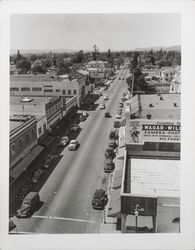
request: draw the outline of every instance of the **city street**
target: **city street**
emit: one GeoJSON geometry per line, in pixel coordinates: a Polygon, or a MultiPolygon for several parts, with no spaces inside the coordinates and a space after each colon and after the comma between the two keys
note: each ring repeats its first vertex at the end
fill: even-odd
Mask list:
{"type": "MultiPolygon", "coordinates": [[[[110,99],[106,101],[103,100],[104,93],[95,104],[106,103],[106,110],[100,110],[99,106],[93,111],[89,111],[89,116],[86,121],[80,123],[81,131],[78,133],[76,139],[80,142],[80,147],[75,151],[68,151],[67,147],[60,153],[61,157],[57,165],[39,192],[42,204],[39,210],[34,213],[31,218],[19,219],[15,217],[12,218],[17,227],[15,232],[20,233],[77,233],[99,233],[100,224],[103,218],[103,210],[93,210],[91,203],[94,192],[97,188],[102,188],[107,189],[109,181],[109,174],[105,174],[103,168],[105,158],[104,154],[108,144],[110,131],[113,127],[113,125],[122,93],[126,90],[127,86],[126,81],[127,70],[122,69],[113,82],[110,87],[105,93],[110,99]],[[112,117],[108,119],[104,117],[105,111],[109,112],[112,117]],[[117,79],[121,76],[121,80],[117,79]]],[[[57,153],[56,149],[53,147],[51,153],[57,153]]],[[[123,120],[124,110],[123,115],[121,120],[123,120]]]]}

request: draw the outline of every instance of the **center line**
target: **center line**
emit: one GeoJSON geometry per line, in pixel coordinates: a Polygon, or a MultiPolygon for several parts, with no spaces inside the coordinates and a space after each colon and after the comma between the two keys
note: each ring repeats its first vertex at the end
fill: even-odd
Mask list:
{"type": "Polygon", "coordinates": [[[49,219],[62,220],[72,221],[85,222],[94,223],[98,223],[95,221],[86,220],[80,219],[68,218],[64,217],[46,216],[33,215],[32,217],[35,218],[49,219]]]}

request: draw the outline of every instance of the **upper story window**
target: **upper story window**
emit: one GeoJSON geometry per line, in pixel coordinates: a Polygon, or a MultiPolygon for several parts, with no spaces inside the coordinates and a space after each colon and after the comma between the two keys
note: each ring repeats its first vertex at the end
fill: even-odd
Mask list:
{"type": "Polygon", "coordinates": [[[32,87],[32,91],[42,91],[42,88],[38,87],[32,87]]]}
{"type": "Polygon", "coordinates": [[[19,88],[15,87],[12,87],[11,89],[10,87],[10,91],[19,91],[19,88]]]}
{"type": "Polygon", "coordinates": [[[76,95],[77,94],[77,90],[73,90],[73,94],[76,95]]]}
{"type": "Polygon", "coordinates": [[[30,91],[30,88],[28,87],[21,87],[21,91],[30,91]]]}
{"type": "Polygon", "coordinates": [[[60,89],[56,89],[56,92],[60,92],[60,89]]]}
{"type": "Polygon", "coordinates": [[[68,90],[68,95],[71,95],[71,90],[68,90]]]}
{"type": "Polygon", "coordinates": [[[25,138],[27,144],[30,140],[30,138],[29,134],[27,134],[26,133],[25,138]]]}
{"type": "Polygon", "coordinates": [[[62,90],[62,94],[65,95],[66,95],[66,90],[62,90]]]}
{"type": "Polygon", "coordinates": [[[53,90],[51,89],[44,89],[44,92],[53,92],[53,90]]]}
{"type": "Polygon", "coordinates": [[[35,130],[33,129],[32,128],[31,133],[32,138],[35,138],[35,130]]]}

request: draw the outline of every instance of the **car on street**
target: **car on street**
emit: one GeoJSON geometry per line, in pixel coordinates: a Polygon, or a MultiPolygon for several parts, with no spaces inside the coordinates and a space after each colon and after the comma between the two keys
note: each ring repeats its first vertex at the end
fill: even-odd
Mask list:
{"type": "Polygon", "coordinates": [[[121,119],[121,115],[120,114],[116,114],[116,119],[121,119]]]}
{"type": "Polygon", "coordinates": [[[114,121],[114,128],[119,128],[120,126],[120,121],[114,121]]]}
{"type": "Polygon", "coordinates": [[[79,129],[79,125],[76,123],[72,125],[70,129],[71,132],[77,132],[79,129]]]}
{"type": "Polygon", "coordinates": [[[115,156],[115,154],[114,149],[109,147],[109,148],[106,149],[105,153],[105,157],[108,158],[112,158],[112,160],[115,156]]]}
{"type": "Polygon", "coordinates": [[[38,193],[39,192],[31,192],[27,194],[24,199],[21,205],[21,206],[17,211],[16,216],[19,218],[29,217],[35,209],[40,201],[40,197],[38,193]]]}
{"type": "Polygon", "coordinates": [[[94,193],[92,201],[92,205],[94,209],[104,209],[104,208],[106,205],[108,201],[108,197],[105,190],[101,189],[96,189],[94,193]]]}
{"type": "Polygon", "coordinates": [[[105,112],[105,116],[106,118],[110,118],[111,116],[109,112],[105,112]]]}
{"type": "Polygon", "coordinates": [[[111,139],[108,144],[110,148],[113,148],[117,147],[117,143],[116,140],[112,139],[111,139]]]}
{"type": "Polygon", "coordinates": [[[15,227],[16,229],[16,226],[12,220],[10,218],[9,220],[9,232],[13,230],[15,227]]]}
{"type": "Polygon", "coordinates": [[[80,116],[80,122],[82,122],[86,120],[86,115],[85,117],[82,113],[80,116]]]}
{"type": "Polygon", "coordinates": [[[89,115],[89,113],[85,111],[84,110],[82,114],[84,115],[82,116],[88,117],[89,115]]]}
{"type": "Polygon", "coordinates": [[[33,185],[30,183],[25,183],[19,191],[17,195],[16,196],[16,200],[22,201],[25,197],[32,189],[33,185]]]}
{"type": "Polygon", "coordinates": [[[108,96],[106,95],[102,98],[105,100],[109,100],[108,96]]]}
{"type": "Polygon", "coordinates": [[[101,103],[103,104],[100,104],[99,108],[101,109],[105,109],[105,104],[101,103]]]}
{"type": "Polygon", "coordinates": [[[124,105],[121,101],[118,105],[119,108],[123,108],[124,105]]]}
{"type": "Polygon", "coordinates": [[[69,151],[73,151],[77,149],[79,145],[78,141],[76,140],[71,140],[69,145],[68,146],[69,151]]]}
{"type": "Polygon", "coordinates": [[[113,129],[110,131],[109,138],[110,139],[118,140],[116,139],[118,139],[118,135],[119,133],[118,129],[113,129]]]}
{"type": "Polygon", "coordinates": [[[45,169],[49,168],[53,165],[54,161],[54,156],[50,155],[46,156],[42,164],[42,168],[45,169]]]}
{"type": "Polygon", "coordinates": [[[61,147],[65,147],[68,143],[69,141],[69,137],[68,136],[64,136],[60,139],[59,140],[59,141],[57,145],[57,146],[61,147]]]}
{"type": "Polygon", "coordinates": [[[106,173],[110,173],[114,170],[115,166],[115,165],[112,159],[111,158],[107,158],[105,159],[104,168],[104,172],[106,173]]]}
{"type": "Polygon", "coordinates": [[[44,174],[44,170],[43,169],[39,169],[37,170],[33,173],[31,179],[33,184],[34,182],[34,184],[38,183],[41,178],[44,174]]]}
{"type": "Polygon", "coordinates": [[[121,80],[120,76],[119,79],[120,80],[121,80]]]}

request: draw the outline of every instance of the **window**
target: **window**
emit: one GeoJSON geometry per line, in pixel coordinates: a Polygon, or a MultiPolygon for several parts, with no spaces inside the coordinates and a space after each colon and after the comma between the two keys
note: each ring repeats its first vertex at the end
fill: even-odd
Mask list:
{"type": "Polygon", "coordinates": [[[16,152],[15,144],[14,142],[11,146],[11,152],[12,156],[15,156],[16,152]]]}
{"type": "Polygon", "coordinates": [[[13,87],[9,89],[11,90],[9,91],[19,91],[19,88],[13,87]]]}
{"type": "Polygon", "coordinates": [[[35,130],[33,129],[32,128],[31,133],[32,138],[35,138],[35,130]]]}
{"type": "Polygon", "coordinates": [[[71,90],[68,90],[68,95],[71,95],[71,90]]]}
{"type": "Polygon", "coordinates": [[[44,92],[53,92],[53,90],[51,89],[44,89],[44,92]]]}
{"type": "Polygon", "coordinates": [[[42,132],[42,128],[40,126],[38,130],[39,136],[42,132]]]}
{"type": "Polygon", "coordinates": [[[29,134],[27,134],[26,133],[25,138],[27,144],[30,140],[30,138],[29,134]]]}
{"type": "Polygon", "coordinates": [[[42,91],[42,88],[38,87],[32,87],[32,91],[42,91]]]}
{"type": "Polygon", "coordinates": [[[62,90],[62,94],[65,95],[66,95],[66,90],[62,90]]]}
{"type": "Polygon", "coordinates": [[[19,149],[21,149],[23,144],[22,141],[22,139],[19,139],[19,149]]]}
{"type": "Polygon", "coordinates": [[[77,94],[77,90],[73,90],[73,94],[76,95],[77,94]]]}
{"type": "Polygon", "coordinates": [[[21,91],[30,91],[30,88],[28,87],[23,87],[22,86],[21,91]]]}
{"type": "Polygon", "coordinates": [[[56,89],[56,92],[60,92],[60,89],[56,89]]]}

